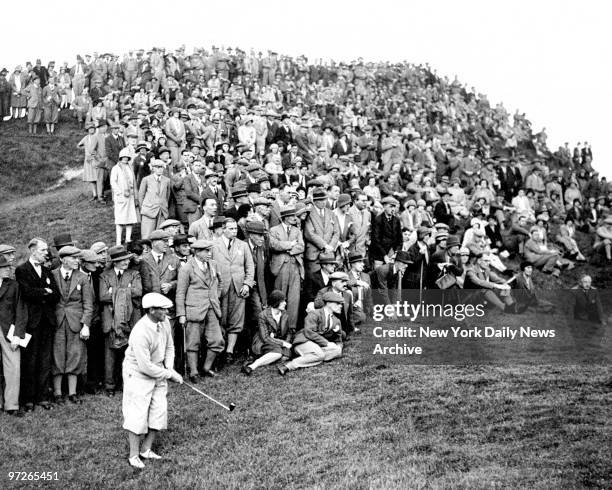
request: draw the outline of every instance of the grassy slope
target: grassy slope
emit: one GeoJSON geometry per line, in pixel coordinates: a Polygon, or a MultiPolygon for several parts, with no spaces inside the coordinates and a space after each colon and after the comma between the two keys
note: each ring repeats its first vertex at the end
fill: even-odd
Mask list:
{"type": "MultiPolygon", "coordinates": [[[[239,405],[232,415],[221,412],[185,387],[175,388],[170,395],[170,430],[162,436],[160,450],[170,460],[149,465],[142,474],[133,472],[125,463],[126,445],[120,426],[121,412],[120,398],[88,397],[82,408],[67,407],[17,420],[0,417],[0,473],[4,479],[7,471],[57,471],[64,487],[165,487],[176,486],[216,488],[292,487],[421,488],[571,488],[612,486],[612,467],[609,460],[610,422],[612,418],[609,369],[606,365],[580,366],[431,366],[372,365],[362,338],[348,345],[345,358],[326,366],[295,373],[284,379],[268,369],[247,380],[233,367],[229,374],[205,384],[207,393],[239,405]]],[[[87,245],[99,239],[112,240],[112,210],[85,203],[83,185],[78,181],[44,195],[32,195],[42,187],[50,187],[60,175],[65,161],[78,168],[81,154],[72,150],[78,132],[62,143],[42,137],[28,141],[29,147],[13,135],[15,128],[0,127],[0,146],[34,156],[45,153],[46,167],[36,170],[36,180],[45,184],[33,188],[31,174],[19,169],[14,159],[0,167],[0,187],[6,197],[31,196],[0,203],[0,241],[22,245],[34,234],[50,238],[59,231],[69,228],[76,239],[87,245]]],[[[610,272],[589,267],[604,285],[610,272]]],[[[521,318],[505,320],[519,327],[521,318]]],[[[547,282],[547,287],[560,287],[562,283],[547,282]]]]}

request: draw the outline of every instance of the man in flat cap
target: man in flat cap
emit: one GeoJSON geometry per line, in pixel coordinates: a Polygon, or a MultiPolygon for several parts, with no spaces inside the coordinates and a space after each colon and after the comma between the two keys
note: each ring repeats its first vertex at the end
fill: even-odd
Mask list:
{"type": "Polygon", "coordinates": [[[151,450],[158,431],[167,429],[167,379],[182,384],[183,379],[174,369],[174,345],[167,315],[172,303],[168,298],[156,293],[149,293],[143,297],[142,304],[145,314],[134,327],[130,335],[123,365],[123,381],[124,385],[122,406],[123,418],[123,429],[128,430],[129,453],[129,464],[137,469],[145,468],[142,460],[157,460],[162,458],[151,450]]]}
{"type": "Polygon", "coordinates": [[[26,331],[32,335],[29,343],[22,353],[21,397],[27,411],[32,411],[36,403],[45,409],[50,409],[49,395],[51,368],[51,359],[53,335],[57,324],[55,313],[55,305],[59,299],[60,293],[52,273],[43,265],[48,258],[48,244],[40,238],[33,238],[28,244],[29,258],[26,262],[18,266],[15,271],[16,280],[19,284],[23,300],[27,308],[28,320],[26,331]]]}
{"type": "Polygon", "coordinates": [[[86,374],[87,364],[87,350],[85,341],[89,339],[94,310],[94,292],[88,276],[79,270],[79,258],[82,251],[72,245],[62,247],[59,251],[61,266],[52,272],[60,293],[59,301],[55,304],[55,309],[57,328],[54,333],[52,366],[54,397],[57,402],[62,402],[62,388],[63,376],[67,377],[68,397],[72,403],[81,403],[76,394],[78,376],[86,374]]]}
{"type": "Polygon", "coordinates": [[[297,332],[293,342],[294,350],[299,356],[284,365],[279,366],[279,373],[284,376],[288,371],[300,368],[312,367],[332,360],[342,356],[342,330],[340,321],[336,315],[340,313],[342,309],[343,299],[342,295],[334,292],[328,292],[322,296],[323,307],[310,312],[306,317],[303,329],[297,332]]]}
{"type": "Polygon", "coordinates": [[[211,259],[213,241],[200,239],[191,244],[194,254],[180,270],[178,275],[176,301],[176,310],[179,323],[183,326],[184,332],[187,367],[187,374],[191,383],[199,383],[198,366],[198,361],[202,335],[206,340],[207,352],[202,372],[207,376],[214,376],[215,372],[212,369],[216,356],[223,351],[225,343],[219,321],[222,313],[219,299],[220,287],[220,276],[215,264],[211,259]]]}
{"type": "Polygon", "coordinates": [[[102,330],[104,337],[104,385],[107,395],[114,396],[119,380],[119,368],[122,363],[130,331],[140,318],[140,299],[143,293],[142,281],[139,271],[128,268],[133,254],[126,251],[124,247],[120,245],[109,249],[109,257],[112,267],[107,269],[99,276],[99,300],[102,307],[102,330]]]}
{"type": "Polygon", "coordinates": [[[153,173],[143,178],[139,188],[138,197],[140,207],[141,219],[141,237],[144,239],[149,238],[150,234],[168,217],[168,206],[171,190],[171,180],[163,174],[164,170],[164,163],[160,160],[153,160],[150,164],[153,173]]]}
{"type": "Polygon", "coordinates": [[[340,318],[343,332],[348,335],[356,330],[355,325],[356,319],[359,323],[363,322],[364,318],[355,319],[355,313],[353,305],[354,301],[352,292],[348,288],[349,277],[347,273],[339,271],[332,273],[329,279],[329,285],[318,291],[313,303],[314,308],[321,308],[324,304],[323,299],[323,295],[328,292],[333,292],[342,295],[343,301],[341,311],[336,315],[340,318]]]}
{"type": "Polygon", "coordinates": [[[301,290],[301,283],[304,279],[305,274],[303,260],[303,255],[305,248],[303,237],[297,225],[298,220],[294,206],[281,207],[281,224],[271,228],[269,237],[271,258],[270,259],[270,272],[275,277],[274,289],[280,290],[289,300],[287,305],[288,323],[289,328],[295,329],[297,325],[299,310],[301,290]]]}

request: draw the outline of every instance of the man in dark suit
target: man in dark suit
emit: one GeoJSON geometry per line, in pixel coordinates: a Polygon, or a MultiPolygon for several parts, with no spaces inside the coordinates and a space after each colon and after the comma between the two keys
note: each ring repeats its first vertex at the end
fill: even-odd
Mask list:
{"type": "Polygon", "coordinates": [[[579,320],[606,325],[606,319],[603,312],[603,309],[599,293],[596,288],[591,287],[592,281],[590,275],[583,275],[579,281],[579,285],[572,288],[575,293],[574,315],[574,319],[579,320]]]}
{"type": "Polygon", "coordinates": [[[303,306],[304,310],[308,303],[312,302],[315,298],[320,290],[329,285],[329,278],[335,271],[338,263],[334,254],[320,254],[318,261],[320,268],[315,271],[306,271],[304,290],[303,306]]]}
{"type": "Polygon", "coordinates": [[[396,251],[401,249],[402,241],[401,225],[399,219],[396,215],[399,203],[395,198],[389,196],[381,200],[385,211],[373,218],[372,223],[370,254],[370,259],[376,267],[383,264],[385,256],[390,257],[390,250],[396,251]]]}
{"type": "Polygon", "coordinates": [[[434,217],[438,223],[443,223],[447,225],[452,229],[454,228],[455,220],[454,216],[452,213],[450,205],[448,202],[450,194],[446,189],[439,191],[442,200],[437,202],[434,208],[434,217]]]}
{"type": "Polygon", "coordinates": [[[0,255],[0,350],[2,357],[2,365],[4,380],[4,393],[0,395],[0,404],[8,414],[19,416],[23,415],[19,410],[19,400],[21,365],[21,349],[17,342],[25,336],[27,320],[27,312],[24,304],[21,300],[19,286],[16,280],[10,278],[12,271],[12,265],[5,255],[0,255]],[[7,335],[12,325],[14,329],[12,340],[8,340],[7,335]]]}
{"type": "Polygon", "coordinates": [[[274,141],[277,142],[283,142],[286,148],[293,140],[293,136],[292,131],[288,124],[288,120],[290,119],[288,115],[284,114],[281,118],[281,124],[278,128],[276,132],[276,137],[274,141]]]}
{"type": "Polygon", "coordinates": [[[119,154],[122,149],[126,147],[125,139],[119,134],[120,124],[114,123],[111,127],[111,133],[107,135],[104,142],[106,158],[105,167],[106,171],[106,175],[110,175],[110,172],[119,159],[119,154]]]}
{"type": "Polygon", "coordinates": [[[48,257],[48,244],[40,238],[33,238],[28,245],[30,257],[27,261],[16,268],[15,275],[18,283],[27,309],[28,317],[26,332],[32,335],[27,348],[23,351],[22,362],[21,397],[27,411],[32,411],[35,403],[47,410],[51,407],[49,400],[52,344],[53,336],[56,327],[55,306],[59,298],[59,290],[50,270],[43,265],[48,257]]]}

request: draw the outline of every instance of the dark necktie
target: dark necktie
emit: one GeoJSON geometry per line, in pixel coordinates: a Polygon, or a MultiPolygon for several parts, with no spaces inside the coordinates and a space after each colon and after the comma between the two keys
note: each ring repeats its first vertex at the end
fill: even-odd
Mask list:
{"type": "Polygon", "coordinates": [[[230,251],[232,244],[232,240],[228,240],[228,251],[230,251]]]}
{"type": "Polygon", "coordinates": [[[121,271],[117,272],[117,278],[118,282],[120,282],[122,277],[123,273],[124,272],[121,271]]]}
{"type": "Polygon", "coordinates": [[[68,283],[70,280],[70,275],[71,274],[67,273],[64,276],[64,280],[68,283]]]}

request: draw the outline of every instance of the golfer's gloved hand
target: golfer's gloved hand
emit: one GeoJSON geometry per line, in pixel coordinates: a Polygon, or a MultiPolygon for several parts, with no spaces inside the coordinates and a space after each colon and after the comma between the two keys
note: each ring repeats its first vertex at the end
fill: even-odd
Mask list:
{"type": "Polygon", "coordinates": [[[171,370],[171,376],[169,379],[179,384],[182,384],[183,382],[183,378],[180,374],[173,370],[171,370]]]}

